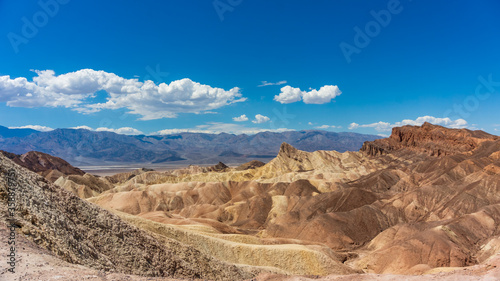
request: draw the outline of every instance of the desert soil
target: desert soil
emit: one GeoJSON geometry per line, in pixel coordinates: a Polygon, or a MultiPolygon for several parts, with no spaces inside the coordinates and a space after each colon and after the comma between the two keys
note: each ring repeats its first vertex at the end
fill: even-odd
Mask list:
{"type": "MultiPolygon", "coordinates": [[[[52,280],[69,281],[92,280],[121,281],[129,280],[134,281],[152,280],[157,281],[196,280],[202,279],[177,279],[157,277],[147,277],[109,272],[99,271],[83,266],[73,264],[63,261],[45,249],[26,239],[21,233],[16,236],[17,253],[17,261],[15,269],[15,273],[8,272],[5,266],[6,261],[1,261],[2,267],[0,274],[0,280],[11,281],[52,280]]],[[[451,271],[425,275],[412,276],[400,275],[376,274],[331,275],[326,277],[312,276],[290,276],[270,274],[262,274],[251,280],[260,281],[272,281],[285,280],[289,281],[328,280],[343,281],[366,280],[392,281],[407,280],[480,280],[487,281],[500,280],[500,255],[499,255],[482,264],[464,268],[455,269],[451,271]]],[[[0,223],[0,234],[2,247],[0,247],[0,255],[4,260],[8,252],[7,245],[8,230],[5,224],[0,223]]]]}

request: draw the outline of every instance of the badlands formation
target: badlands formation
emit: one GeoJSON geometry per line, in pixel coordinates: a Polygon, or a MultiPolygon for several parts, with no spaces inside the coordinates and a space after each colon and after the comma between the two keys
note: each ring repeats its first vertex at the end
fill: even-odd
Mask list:
{"type": "MultiPolygon", "coordinates": [[[[14,220],[8,220],[5,214],[0,225],[0,233],[7,233],[7,226],[15,223],[18,242],[23,246],[15,277],[19,280],[35,280],[60,276],[66,280],[82,280],[74,274],[87,274],[89,280],[150,280],[145,277],[216,280],[243,280],[255,278],[259,280],[399,280],[403,279],[494,280],[500,277],[500,185],[500,137],[477,131],[450,129],[426,123],[420,127],[410,126],[394,128],[390,137],[365,143],[359,152],[314,151],[305,153],[283,142],[277,156],[266,164],[256,161],[232,168],[220,163],[211,167],[190,166],[183,169],[161,172],[145,169],[104,177],[80,173],[77,168],[50,166],[51,159],[39,156],[41,166],[50,167],[50,172],[39,171],[36,161],[20,161],[26,157],[0,154],[0,210],[7,215],[8,185],[13,173],[17,187],[14,195],[17,206],[14,220]],[[22,263],[40,264],[38,271],[22,263]],[[56,180],[54,170],[61,174],[56,180]]],[[[2,240],[1,255],[6,256],[6,242],[2,240]]],[[[9,277],[9,272],[2,271],[0,278],[9,277]]]]}

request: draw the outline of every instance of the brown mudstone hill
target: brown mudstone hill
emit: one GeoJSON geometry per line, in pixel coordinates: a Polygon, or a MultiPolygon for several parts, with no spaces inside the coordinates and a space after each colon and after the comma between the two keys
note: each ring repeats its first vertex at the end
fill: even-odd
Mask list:
{"type": "Polygon", "coordinates": [[[190,165],[188,169],[192,170],[194,173],[199,172],[203,173],[214,172],[223,172],[228,170],[229,168],[228,166],[221,162],[218,162],[218,164],[210,166],[204,167],[202,167],[194,165],[190,165]]]}
{"type": "Polygon", "coordinates": [[[208,170],[207,168],[207,171],[211,171],[220,172],[224,171],[229,168],[228,166],[221,162],[219,162],[219,163],[211,167],[210,166],[208,170]]]}
{"type": "Polygon", "coordinates": [[[241,166],[236,167],[236,170],[240,171],[243,170],[253,169],[264,166],[265,164],[266,163],[257,160],[253,160],[246,163],[239,165],[241,166]]]}
{"type": "Polygon", "coordinates": [[[0,150],[0,154],[2,154],[13,161],[17,164],[41,175],[53,182],[61,176],[66,175],[84,175],[85,172],[73,166],[64,160],[58,157],[53,156],[48,154],[36,151],[31,151],[21,155],[16,154],[3,151],[0,150]]]}
{"type": "Polygon", "coordinates": [[[137,169],[130,172],[119,173],[111,176],[106,176],[105,178],[110,182],[114,184],[122,183],[144,173],[154,171],[153,169],[142,168],[138,169],[137,169]]]}
{"type": "Polygon", "coordinates": [[[114,187],[112,182],[110,181],[108,177],[101,177],[86,173],[84,176],[76,175],[62,176],[57,179],[54,183],[68,191],[69,191],[81,198],[88,198],[93,197],[103,192],[111,189],[114,187]]]}

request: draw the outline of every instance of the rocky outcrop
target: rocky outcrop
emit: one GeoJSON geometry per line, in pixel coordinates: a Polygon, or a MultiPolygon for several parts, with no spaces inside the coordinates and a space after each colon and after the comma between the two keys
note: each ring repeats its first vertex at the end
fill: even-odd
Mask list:
{"type": "Polygon", "coordinates": [[[385,167],[384,159],[368,159],[365,154],[358,152],[348,152],[340,153],[336,151],[322,151],[308,152],[299,150],[287,143],[283,143],[277,156],[265,165],[257,169],[253,175],[253,178],[272,182],[290,182],[302,179],[318,179],[318,182],[328,183],[345,182],[353,180],[376,170],[385,167]]]}
{"type": "Polygon", "coordinates": [[[415,152],[424,153],[433,156],[441,156],[472,152],[485,142],[499,140],[498,136],[491,135],[482,131],[473,131],[466,129],[451,129],[425,122],[422,126],[408,126],[396,127],[392,129],[392,133],[389,138],[381,139],[369,142],[365,142],[362,147],[361,151],[373,156],[379,155],[400,150],[405,150],[415,152]]]}

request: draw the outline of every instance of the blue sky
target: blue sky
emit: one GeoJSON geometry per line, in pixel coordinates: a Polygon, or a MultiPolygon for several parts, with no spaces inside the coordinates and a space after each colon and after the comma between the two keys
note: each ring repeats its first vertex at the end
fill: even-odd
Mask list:
{"type": "Polygon", "coordinates": [[[265,130],[271,131],[317,129],[388,135],[393,126],[408,124],[418,125],[425,121],[448,126],[484,130],[498,135],[500,130],[499,108],[500,104],[500,1],[453,1],[393,0],[387,1],[265,1],[251,0],[181,1],[97,1],[41,0],[40,2],[0,1],[0,125],[11,127],[34,126],[53,128],[86,127],[123,133],[170,133],[184,131],[250,133],[265,130]]]}

